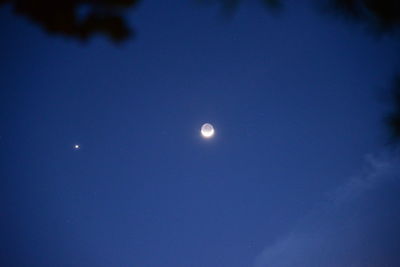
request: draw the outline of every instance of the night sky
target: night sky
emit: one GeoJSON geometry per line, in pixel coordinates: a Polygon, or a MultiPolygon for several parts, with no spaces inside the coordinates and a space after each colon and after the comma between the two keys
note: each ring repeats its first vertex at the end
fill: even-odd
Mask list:
{"type": "Polygon", "coordinates": [[[390,36],[376,37],[362,26],[323,13],[317,7],[302,1],[287,1],[283,10],[272,13],[256,2],[245,2],[234,13],[226,14],[219,5],[207,5],[192,1],[142,1],[138,7],[125,14],[136,33],[134,38],[117,44],[99,35],[85,42],[58,35],[50,35],[24,17],[16,16],[7,4],[0,9],[0,265],[12,267],[94,266],[181,267],[293,267],[400,266],[400,256],[396,248],[400,248],[400,162],[397,151],[387,145],[387,131],[382,120],[388,110],[387,89],[399,63],[399,41],[390,36]],[[214,138],[204,139],[200,133],[201,125],[208,122],[216,128],[214,138]]]}

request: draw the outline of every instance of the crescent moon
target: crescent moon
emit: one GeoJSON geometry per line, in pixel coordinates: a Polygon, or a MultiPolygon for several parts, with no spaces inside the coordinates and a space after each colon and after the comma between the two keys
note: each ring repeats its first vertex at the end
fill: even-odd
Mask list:
{"type": "Polygon", "coordinates": [[[210,123],[206,123],[202,125],[201,129],[201,133],[204,138],[210,138],[214,135],[215,131],[213,125],[210,124],[210,123]]]}

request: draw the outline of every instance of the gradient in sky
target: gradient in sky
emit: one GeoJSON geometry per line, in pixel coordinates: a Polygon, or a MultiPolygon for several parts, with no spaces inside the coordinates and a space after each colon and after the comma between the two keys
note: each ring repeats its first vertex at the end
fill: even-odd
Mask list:
{"type": "Polygon", "coordinates": [[[376,39],[359,27],[325,15],[310,5],[291,0],[280,15],[272,16],[257,4],[243,4],[231,18],[222,17],[218,6],[202,6],[191,0],[172,4],[165,1],[142,1],[140,6],[127,16],[137,33],[136,38],[117,46],[99,36],[85,43],[61,37],[50,37],[35,25],[20,17],[14,16],[7,6],[0,9],[1,40],[0,45],[1,70],[0,81],[0,224],[1,266],[143,266],[147,267],[348,266],[400,266],[400,261],[395,248],[399,246],[399,173],[396,153],[385,152],[385,131],[382,119],[388,109],[381,99],[398,63],[398,42],[388,37],[376,39]],[[214,138],[205,140],[200,136],[200,127],[208,121],[217,129],[214,138]]]}

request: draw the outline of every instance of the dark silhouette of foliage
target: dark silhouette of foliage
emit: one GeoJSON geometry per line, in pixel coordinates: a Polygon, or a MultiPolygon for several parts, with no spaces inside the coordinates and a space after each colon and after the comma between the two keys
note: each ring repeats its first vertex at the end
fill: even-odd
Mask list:
{"type": "MultiPolygon", "coordinates": [[[[338,14],[349,19],[366,23],[376,31],[383,32],[394,30],[400,27],[400,0],[315,0],[316,3],[322,4],[329,13],[333,11],[338,14]]],[[[231,10],[235,9],[239,4],[246,0],[198,0],[204,3],[213,3],[218,2],[226,9],[231,10]]],[[[283,4],[284,0],[259,0],[262,4],[271,9],[280,8],[283,4]]]]}
{"type": "MultiPolygon", "coordinates": [[[[328,10],[334,10],[337,14],[350,20],[366,24],[370,30],[371,30],[375,33],[381,34],[390,33],[398,33],[400,28],[400,0],[328,0],[328,10]]],[[[392,95],[391,97],[394,110],[386,119],[386,122],[390,132],[391,138],[391,143],[400,141],[400,74],[398,74],[392,86],[392,95]]]]}
{"type": "MultiPolygon", "coordinates": [[[[379,33],[397,32],[400,28],[400,0],[332,0],[331,3],[335,10],[346,17],[359,22],[366,23],[374,32],[379,33]]],[[[389,128],[391,136],[391,141],[396,142],[400,140],[400,75],[397,75],[392,86],[392,100],[394,109],[392,113],[386,118],[386,122],[389,128]]]]}
{"type": "Polygon", "coordinates": [[[102,34],[108,37],[115,42],[119,42],[125,40],[132,35],[132,31],[127,25],[121,13],[125,9],[136,6],[139,0],[0,0],[0,4],[11,4],[15,13],[21,15],[25,16],[35,23],[38,24],[50,34],[59,34],[76,38],[82,40],[86,40],[95,34],[102,34]]]}
{"type": "MultiPolygon", "coordinates": [[[[97,33],[103,34],[109,37],[114,41],[118,42],[126,39],[132,34],[132,30],[128,27],[121,13],[124,10],[137,6],[139,0],[0,0],[0,5],[8,3],[12,5],[15,13],[28,17],[32,21],[37,23],[50,33],[56,33],[85,40],[97,33]],[[86,16],[80,15],[80,10],[86,10],[86,16]]],[[[366,22],[376,30],[383,32],[398,29],[400,26],[400,0],[314,0],[324,4],[331,11],[333,10],[340,15],[354,20],[366,22]]],[[[202,3],[220,3],[225,10],[234,10],[243,0],[196,0],[202,3]]],[[[279,9],[283,4],[284,0],[258,0],[271,10],[279,9]]]]}
{"type": "Polygon", "coordinates": [[[328,0],[328,7],[331,8],[341,15],[354,20],[366,23],[375,31],[382,32],[386,32],[395,30],[400,27],[400,0],[328,0]]]}
{"type": "Polygon", "coordinates": [[[388,116],[386,120],[391,130],[391,133],[392,141],[396,141],[400,140],[400,75],[398,75],[395,79],[393,85],[392,92],[393,96],[392,96],[394,108],[393,112],[388,116]]]}

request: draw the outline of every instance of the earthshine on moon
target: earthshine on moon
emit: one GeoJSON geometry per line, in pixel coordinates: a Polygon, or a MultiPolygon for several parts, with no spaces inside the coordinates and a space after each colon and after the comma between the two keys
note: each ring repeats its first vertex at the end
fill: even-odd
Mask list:
{"type": "Polygon", "coordinates": [[[201,129],[201,133],[204,138],[210,138],[214,135],[215,131],[213,126],[211,124],[207,123],[206,123],[202,125],[201,129]]]}

